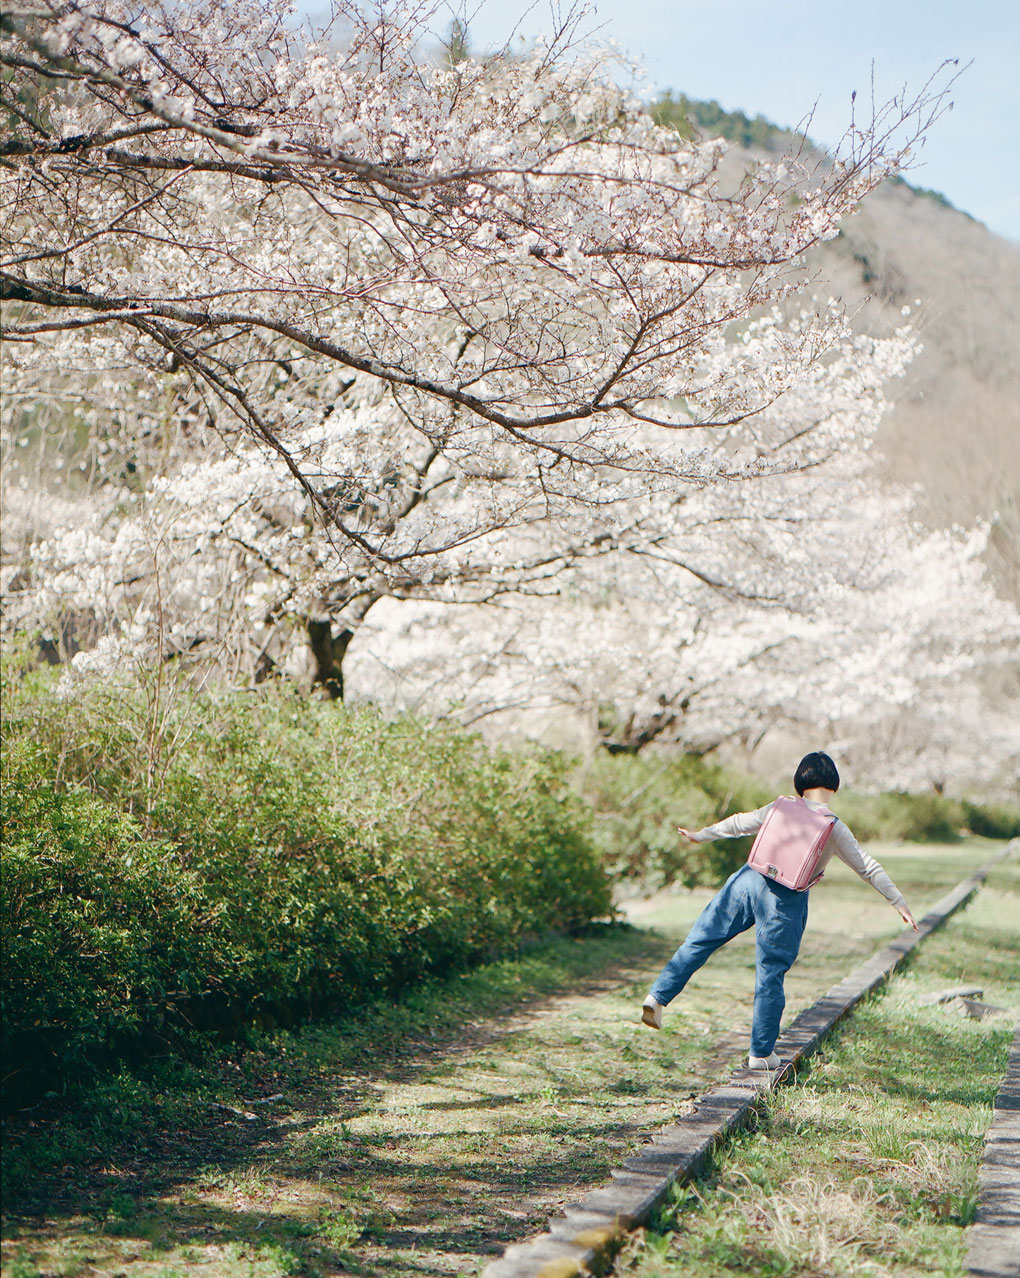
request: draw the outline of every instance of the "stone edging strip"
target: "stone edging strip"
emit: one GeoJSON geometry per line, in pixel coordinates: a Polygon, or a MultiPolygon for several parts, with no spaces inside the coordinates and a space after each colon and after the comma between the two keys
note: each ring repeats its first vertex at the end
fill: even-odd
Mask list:
{"type": "Polygon", "coordinates": [[[919,932],[906,931],[879,951],[794,1020],[775,1048],[787,1064],[775,1075],[737,1067],[727,1082],[709,1091],[697,1104],[693,1113],[656,1132],[649,1143],[612,1172],[612,1183],[589,1193],[582,1201],[565,1207],[562,1216],[551,1221],[548,1232],[525,1243],[511,1245],[500,1258],[485,1267],[482,1278],[561,1278],[606,1273],[626,1232],[646,1222],[666,1198],[672,1184],[692,1179],[706,1166],[717,1145],[749,1122],[762,1094],[793,1073],[797,1062],[810,1056],[837,1022],[895,971],[908,953],[969,899],[997,863],[1020,847],[1016,839],[941,898],[919,923],[919,932]]]}
{"type": "Polygon", "coordinates": [[[978,1278],[1020,1278],[1020,1023],[1018,1023],[1004,1080],[994,1105],[993,1120],[986,1137],[985,1151],[979,1174],[979,1195],[976,1221],[969,1232],[969,1247],[965,1272],[978,1278]]]}

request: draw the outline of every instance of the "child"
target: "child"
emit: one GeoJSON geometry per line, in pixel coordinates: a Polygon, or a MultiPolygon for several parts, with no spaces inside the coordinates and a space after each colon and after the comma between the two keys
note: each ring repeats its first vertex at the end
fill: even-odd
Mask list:
{"type": "MultiPolygon", "coordinates": [[[[754,924],[756,929],[756,981],[751,1039],[748,1066],[754,1069],[777,1069],[781,1062],[774,1049],[785,1004],[784,976],[796,959],[807,917],[808,891],[797,891],[769,879],[746,864],[733,874],[699,916],[685,941],[664,968],[644,1002],[641,1020],[651,1028],[661,1029],[663,1008],[683,989],[692,975],[721,946],[754,924]]],[[[837,818],[822,854],[817,871],[823,870],[833,852],[893,904],[906,923],[919,930],[905,900],[878,862],[862,851],[848,827],[837,818]]],[[[802,758],[793,780],[797,792],[814,809],[826,807],[840,785],[837,767],[828,755],[817,751],[802,758]]],[[[762,825],[772,804],[751,812],[737,814],[695,832],[679,826],[679,833],[691,842],[706,842],[721,837],[736,837],[754,834],[762,825]]]]}

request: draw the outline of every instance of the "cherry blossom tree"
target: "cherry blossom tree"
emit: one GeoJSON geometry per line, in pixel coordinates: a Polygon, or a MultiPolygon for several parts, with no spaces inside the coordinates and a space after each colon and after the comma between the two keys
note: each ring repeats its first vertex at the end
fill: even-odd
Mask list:
{"type": "MultiPolygon", "coordinates": [[[[602,736],[612,748],[762,731],[808,674],[848,668],[841,714],[862,709],[846,688],[903,694],[915,647],[877,657],[884,625],[907,588],[901,565],[937,559],[935,543],[911,538],[902,502],[870,500],[865,451],[883,406],[882,386],[910,357],[910,336],[856,337],[839,305],[805,294],[800,258],[906,157],[947,103],[939,82],[853,123],[835,158],[802,153],[756,167],[735,190],[720,175],[722,143],[685,140],[650,119],[574,41],[577,15],[530,55],[428,60],[432,9],[338,2],[325,32],[300,32],[275,0],[186,4],[11,7],[2,15],[5,123],[0,149],[5,381],[7,625],[72,616],[91,633],[77,665],[103,667],[125,652],[213,659],[233,679],[259,678],[290,659],[295,629],[308,639],[316,683],[340,696],[351,639],[361,691],[485,715],[523,698],[603,709],[602,736]],[[55,503],[24,465],[37,440],[64,439],[58,457],[78,478],[55,503]],[[841,629],[849,609],[872,620],[841,629]]],[[[949,580],[969,581],[973,547],[958,539],[942,547],[949,580]]],[[[1002,631],[1010,624],[984,595],[976,612],[1002,631]]],[[[930,674],[952,644],[920,666],[930,674]]]]}
{"type": "MultiPolygon", "coordinates": [[[[911,495],[876,493],[866,479],[795,475],[769,480],[776,503],[771,509],[760,490],[739,519],[721,527],[716,491],[705,505],[704,539],[714,553],[722,540],[742,570],[723,585],[707,575],[696,576],[669,555],[616,555],[607,561],[576,563],[560,582],[556,600],[507,598],[498,608],[465,610],[443,605],[399,610],[385,604],[366,625],[353,656],[352,677],[360,693],[391,707],[406,706],[489,726],[495,733],[528,724],[531,731],[569,741],[597,741],[613,752],[635,752],[656,741],[703,753],[730,741],[750,752],[773,727],[819,734],[853,758],[857,780],[916,786],[971,775],[970,762],[984,754],[980,733],[997,769],[1020,748],[1016,733],[991,732],[996,709],[1008,721],[1007,700],[994,707],[977,693],[980,673],[1001,664],[1020,642],[1020,616],[1014,606],[994,595],[983,558],[988,530],[924,532],[911,520],[911,495]],[[897,757],[876,742],[895,737],[904,746],[897,757]],[[955,722],[952,706],[958,702],[974,732],[955,722]]],[[[697,560],[697,539],[688,526],[686,561],[697,560]]]]}
{"type": "MultiPolygon", "coordinates": [[[[667,498],[609,504],[596,519],[512,518],[511,506],[528,484],[510,465],[499,478],[439,480],[426,498],[450,522],[480,501],[503,501],[507,511],[499,538],[473,540],[448,560],[457,571],[400,584],[367,571],[339,615],[359,640],[352,651],[354,696],[498,726],[569,716],[612,750],[636,750],[655,740],[706,751],[731,738],[751,743],[777,724],[809,722],[850,746],[893,714],[901,720],[944,705],[947,691],[1020,638],[1017,615],[988,587],[981,559],[985,533],[921,534],[911,522],[910,498],[875,489],[867,444],[882,411],[881,384],[909,354],[909,338],[858,340],[854,367],[834,365],[799,395],[804,418],[824,402],[833,422],[843,413],[852,432],[787,472],[685,487],[667,498]]],[[[207,450],[219,436],[192,430],[173,455],[192,445],[195,455],[134,492],[107,482],[80,507],[66,501],[32,551],[33,586],[22,595],[22,621],[47,607],[104,615],[106,640],[77,661],[81,669],[106,669],[120,652],[134,652],[155,634],[164,654],[213,650],[234,677],[294,660],[293,626],[317,614],[327,585],[353,591],[354,578],[333,579],[330,549],[285,466],[250,446],[214,460],[207,450]]],[[[385,439],[372,486],[379,496],[368,517],[412,521],[393,460],[404,442],[395,417],[385,437],[378,402],[362,402],[349,386],[343,413],[365,459],[385,439]]],[[[151,394],[140,394],[135,374],[117,383],[110,365],[102,416],[129,419],[150,403],[133,433],[158,435],[151,394]]],[[[817,445],[824,431],[793,441],[784,414],[761,414],[757,428],[774,452],[817,445]]],[[[925,772],[940,733],[930,731],[900,758],[900,774],[925,772]]],[[[39,528],[37,491],[29,489],[28,522],[39,528]]],[[[324,457],[322,436],[308,442],[304,458],[324,457]]],[[[338,661],[331,677],[317,652],[319,681],[342,678],[338,661]]],[[[715,435],[740,450],[741,430],[715,435]]],[[[104,465],[124,471],[122,455],[104,465]]]]}
{"type": "MultiPolygon", "coordinates": [[[[116,458],[145,440],[158,459],[166,506],[199,475],[227,486],[214,508],[244,507],[244,527],[209,534],[281,579],[266,615],[305,608],[322,682],[339,690],[343,652],[359,622],[379,599],[458,588],[470,599],[542,579],[575,556],[658,537],[690,487],[815,464],[847,441],[855,415],[825,398],[862,358],[837,307],[784,313],[799,258],[888,173],[945,105],[944,89],[889,103],[864,128],[854,125],[835,160],[760,165],[735,194],[719,183],[720,143],[693,143],[657,126],[609,80],[599,60],[572,48],[576,14],[532,56],[424,62],[430,8],[338,4],[333,22],[343,41],[294,32],[286,6],[249,0],[243,4],[10,8],[3,17],[8,132],[1,146],[8,380],[35,402],[72,368],[89,379],[83,427],[116,458]],[[142,411],[106,414],[123,369],[135,377],[142,411]],[[278,562],[280,538],[307,549],[299,571],[278,562]],[[784,415],[796,425],[777,441],[773,422],[784,415]],[[509,535],[540,522],[542,537],[509,535]],[[280,471],[295,491],[278,499],[280,471]],[[317,538],[293,537],[312,521],[317,538]]],[[[151,529],[145,543],[166,556],[174,537],[151,529]]],[[[88,520],[118,521],[116,492],[88,520]]],[[[231,580],[247,581],[252,572],[233,563],[231,580]]]]}
{"type": "MultiPolygon", "coordinates": [[[[299,448],[306,474],[334,477],[346,451],[361,464],[360,484],[344,493],[348,526],[377,530],[387,522],[391,546],[416,546],[440,522],[450,543],[459,529],[461,545],[429,560],[417,575],[380,571],[366,554],[356,566],[350,549],[340,567],[307,499],[281,460],[244,441],[217,456],[218,433],[201,424],[202,405],[187,398],[191,383],[179,372],[176,393],[162,371],[144,381],[105,334],[88,342],[92,372],[76,369],[72,377],[90,402],[77,410],[85,440],[103,436],[103,451],[87,463],[103,480],[82,506],[41,527],[36,494],[25,530],[33,544],[20,602],[9,598],[9,620],[23,622],[47,608],[102,615],[128,648],[157,633],[159,655],[216,651],[234,674],[266,671],[281,660],[296,618],[304,623],[315,655],[317,680],[335,695],[343,689],[341,660],[351,637],[379,600],[416,598],[465,605],[517,595],[559,596],[586,586],[601,593],[609,576],[634,579],[686,602],[689,592],[665,578],[683,578],[727,607],[778,613],[807,609],[794,528],[806,521],[805,505],[829,506],[827,487],[843,481],[866,461],[866,442],[882,411],[881,383],[909,354],[908,339],[854,339],[846,359],[830,361],[784,400],[783,411],[765,410],[756,420],[757,447],[786,462],[786,474],[748,468],[737,455],[749,451],[745,426],[734,426],[687,448],[688,469],[703,482],[648,488],[623,502],[612,474],[592,472],[587,502],[562,511],[535,501],[532,473],[509,445],[495,474],[465,464],[455,468],[433,449],[424,452],[405,420],[360,381],[314,387],[311,399],[335,403],[328,425],[309,429],[299,448]],[[786,418],[795,401],[800,420],[816,422],[814,429],[792,433],[786,418]],[[134,492],[123,481],[142,469],[152,477],[134,492]],[[479,534],[478,510],[485,512],[495,532],[479,534]],[[99,405],[89,382],[103,387],[99,405]]],[[[280,375],[277,390],[292,407],[309,382],[280,375]]],[[[29,359],[20,359],[21,393],[32,399],[29,359]]],[[[10,521],[18,496],[8,496],[8,544],[18,539],[10,521]]],[[[7,406],[18,416],[19,394],[7,406]]],[[[819,562],[820,579],[833,571],[819,562]]]]}
{"type": "Polygon", "coordinates": [[[12,341],[108,327],[140,353],[185,370],[222,412],[218,426],[243,431],[284,460],[342,550],[352,544],[384,565],[407,554],[349,528],[335,502],[303,473],[291,436],[321,422],[331,404],[286,412],[287,399],[270,395],[274,369],[299,359],[377,381],[432,449],[500,464],[507,444],[524,451],[548,502],[558,506],[585,498],[592,464],[617,467],[616,482],[689,477],[684,450],[650,459],[643,422],[681,430],[753,421],[840,341],[839,319],[822,311],[793,328],[768,310],[789,291],[789,267],[893,168],[945,103],[939,90],[889,104],[866,128],[851,127],[843,155],[811,174],[795,162],[761,166],[734,197],[717,185],[720,144],[692,144],[657,126],[609,82],[597,61],[568,55],[572,24],[533,56],[429,65],[419,55],[428,9],[339,4],[334,15],[347,34],[342,46],[296,36],[283,5],[151,5],[140,15],[120,4],[10,8],[3,17],[8,135],[3,143],[4,300],[19,303],[5,330],[12,341]],[[735,326],[763,313],[743,349],[730,341],[735,326]]]}

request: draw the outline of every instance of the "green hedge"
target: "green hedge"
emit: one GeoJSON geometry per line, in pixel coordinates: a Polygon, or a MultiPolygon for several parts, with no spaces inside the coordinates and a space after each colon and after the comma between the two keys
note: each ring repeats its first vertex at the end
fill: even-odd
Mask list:
{"type": "Polygon", "coordinates": [[[575,928],[611,910],[608,881],[586,831],[585,815],[556,756],[489,751],[473,735],[307,701],[281,691],[191,702],[182,697],[160,729],[165,748],[150,760],[147,732],[155,722],[143,696],[98,691],[73,705],[23,681],[6,696],[3,813],[4,862],[3,935],[9,974],[3,1009],[5,1058],[13,1063],[12,1096],[52,1086],[160,1036],[194,1027],[232,1033],[245,1024],[280,1023],[327,1008],[348,1008],[428,974],[454,969],[546,930],[575,928]]]}
{"type": "Polygon", "coordinates": [[[742,839],[690,845],[677,834],[678,824],[697,829],[738,811],[754,809],[776,797],[753,778],[695,756],[658,753],[633,756],[598,754],[575,771],[575,784],[593,813],[593,836],[612,878],[624,893],[634,894],[675,882],[688,886],[719,882],[746,860],[751,840],[742,839]]]}
{"type": "Polygon", "coordinates": [[[159,1028],[168,1008],[180,1005],[182,985],[189,993],[198,988],[193,973],[212,966],[216,950],[200,877],[174,864],[167,849],[146,839],[135,821],[117,814],[107,804],[86,793],[57,794],[15,769],[7,768],[0,805],[3,825],[3,938],[6,974],[3,991],[3,1050],[13,1091],[55,1085],[62,1072],[76,1069],[97,1052],[159,1028]]]}
{"type": "Polygon", "coordinates": [[[980,804],[933,793],[915,794],[888,792],[871,795],[852,792],[840,793],[837,806],[840,814],[861,841],[876,839],[921,842],[955,842],[968,833],[995,839],[1008,839],[1020,836],[1020,807],[1006,803],[980,804]]]}
{"type": "Polygon", "coordinates": [[[861,842],[878,839],[952,843],[959,840],[965,822],[962,803],[934,793],[914,795],[897,792],[865,794],[848,791],[840,793],[836,809],[861,842]]]}
{"type": "Polygon", "coordinates": [[[962,805],[967,828],[975,835],[997,839],[1010,839],[1020,837],[1020,807],[1004,803],[997,803],[980,805],[965,800],[962,805]]]}

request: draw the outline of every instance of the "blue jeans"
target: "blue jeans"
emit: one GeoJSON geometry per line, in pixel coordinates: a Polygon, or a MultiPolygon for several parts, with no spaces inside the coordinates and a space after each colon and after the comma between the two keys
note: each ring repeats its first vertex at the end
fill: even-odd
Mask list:
{"type": "Polygon", "coordinates": [[[808,914],[808,891],[798,892],[763,877],[759,872],[745,865],[730,877],[695,922],[689,934],[649,991],[660,1004],[668,1004],[686,985],[693,973],[721,946],[754,924],[756,928],[756,981],[750,1050],[753,1055],[767,1057],[774,1049],[785,1004],[784,977],[797,957],[808,914]]]}

